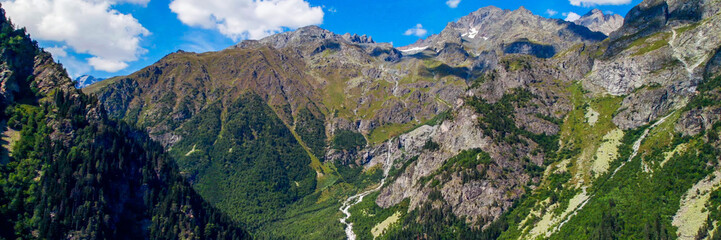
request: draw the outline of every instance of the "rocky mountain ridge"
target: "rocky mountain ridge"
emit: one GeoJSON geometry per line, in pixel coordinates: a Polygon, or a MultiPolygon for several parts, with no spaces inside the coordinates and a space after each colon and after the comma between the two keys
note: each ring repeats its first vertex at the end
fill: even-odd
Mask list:
{"type": "MultiPolygon", "coordinates": [[[[481,55],[485,52],[492,52],[498,54],[528,54],[543,58],[549,58],[578,43],[594,43],[604,39],[605,35],[591,31],[587,28],[557,19],[550,19],[535,15],[524,7],[511,11],[491,6],[482,8],[447,25],[441,33],[429,37],[412,45],[404,47],[405,51],[409,49],[423,49],[427,48],[436,51],[460,48],[464,52],[481,55]]],[[[453,60],[446,57],[440,56],[441,59],[453,60]]],[[[455,59],[456,62],[463,59],[455,59]]]]}
{"type": "MultiPolygon", "coordinates": [[[[178,52],[135,74],[100,82],[108,86],[93,90],[111,114],[146,128],[154,138],[160,140],[184,164],[234,165],[237,160],[213,156],[235,154],[241,148],[224,146],[230,129],[245,129],[245,125],[227,125],[228,115],[244,120],[246,116],[227,107],[237,102],[255,102],[239,96],[250,92],[267,104],[297,142],[307,153],[316,176],[316,191],[305,196],[350,196],[337,190],[369,185],[348,181],[347,169],[364,169],[360,176],[375,176],[382,163],[393,162],[386,186],[349,210],[358,236],[371,236],[369,230],[396,215],[398,224],[375,237],[393,238],[472,236],[483,239],[572,238],[642,238],[712,234],[718,204],[708,199],[705,212],[689,214],[685,192],[718,167],[718,106],[712,102],[719,97],[717,84],[721,59],[719,36],[719,1],[674,1],[646,0],[627,14],[624,25],[607,36],[578,24],[536,16],[523,8],[512,11],[487,6],[447,26],[441,33],[399,49],[355,35],[338,35],[317,27],[307,27],[255,41],[245,41],[221,52],[197,54],[178,52]],[[710,219],[704,226],[680,227],[667,216],[678,216],[678,221],[699,216],[710,219]],[[665,193],[632,191],[626,187],[639,185],[665,193]],[[453,231],[419,231],[434,226],[455,226],[453,231]],[[213,133],[200,140],[190,129],[204,129],[213,133]],[[210,108],[218,117],[206,117],[210,108]],[[613,227],[623,223],[623,231],[613,227]],[[675,175],[681,180],[667,181],[675,175]],[[649,217],[636,210],[656,215],[649,217]]],[[[261,129],[251,125],[240,145],[264,139],[261,129]]],[[[703,192],[699,196],[715,195],[719,188],[715,185],[703,192]]],[[[188,174],[193,178],[203,178],[202,170],[188,174]]],[[[328,203],[312,198],[320,207],[328,203]]],[[[285,203],[298,207],[299,200],[285,203]]]]}

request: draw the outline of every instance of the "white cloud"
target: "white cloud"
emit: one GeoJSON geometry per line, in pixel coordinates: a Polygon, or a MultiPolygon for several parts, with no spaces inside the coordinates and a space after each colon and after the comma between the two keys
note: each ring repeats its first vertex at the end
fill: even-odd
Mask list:
{"type": "Polygon", "coordinates": [[[456,8],[459,4],[462,1],[460,0],[448,0],[446,1],[446,5],[447,5],[451,8],[456,8]]]}
{"type": "Polygon", "coordinates": [[[119,0],[114,2],[121,3],[125,3],[136,4],[144,6],[147,6],[147,3],[151,1],[149,0],[119,0]]]}
{"type": "Polygon", "coordinates": [[[128,67],[128,64],[122,61],[121,61],[106,59],[98,57],[93,57],[88,59],[89,64],[95,68],[95,69],[104,71],[109,72],[116,72],[125,68],[128,67]]]}
{"type": "Polygon", "coordinates": [[[566,21],[572,22],[576,20],[580,19],[581,16],[579,14],[572,12],[569,12],[561,14],[567,18],[563,19],[566,21]]]}
{"type": "Polygon", "coordinates": [[[234,1],[220,0],[173,0],[169,6],[172,12],[176,13],[180,21],[187,25],[210,29],[217,29],[220,33],[237,41],[245,38],[256,39],[280,32],[287,28],[297,28],[309,25],[322,24],[324,13],[321,6],[311,7],[309,3],[303,0],[238,0],[234,1]]]}
{"type": "Polygon", "coordinates": [[[548,9],[547,8],[546,13],[549,17],[556,15],[558,12],[552,9],[548,9]]]}
{"type": "Polygon", "coordinates": [[[590,7],[598,5],[621,5],[628,4],[632,1],[630,0],[569,0],[570,4],[574,6],[579,6],[590,7]]]}
{"type": "Polygon", "coordinates": [[[405,31],[404,34],[404,35],[408,36],[413,35],[418,37],[422,37],[426,35],[427,34],[427,30],[423,28],[422,24],[419,23],[414,27],[405,31]]]}
{"type": "Polygon", "coordinates": [[[68,55],[65,49],[67,49],[67,46],[56,46],[52,47],[45,48],[43,49],[50,53],[51,53],[53,57],[57,58],[58,57],[67,57],[68,55]]]}
{"type": "MultiPolygon", "coordinates": [[[[56,41],[63,44],[77,53],[88,54],[93,56],[85,60],[97,70],[113,72],[126,68],[129,62],[135,61],[141,55],[148,51],[140,47],[141,38],[150,34],[132,15],[121,13],[111,8],[112,4],[120,3],[121,1],[98,0],[10,0],[2,3],[8,15],[16,25],[26,27],[33,38],[40,40],[56,41]]],[[[123,2],[138,4],[147,4],[148,0],[124,0],[123,2]]],[[[61,52],[55,51],[60,58],[65,49],[61,52]]]]}

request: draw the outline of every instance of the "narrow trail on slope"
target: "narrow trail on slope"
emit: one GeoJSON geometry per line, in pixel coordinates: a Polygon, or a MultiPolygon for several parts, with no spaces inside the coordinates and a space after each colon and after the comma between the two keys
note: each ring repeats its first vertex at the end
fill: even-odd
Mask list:
{"type": "MultiPolygon", "coordinates": [[[[632,161],[632,159],[636,157],[641,144],[651,130],[657,126],[661,124],[670,116],[676,112],[674,111],[660,119],[655,123],[645,130],[643,134],[639,138],[639,139],[635,141],[633,147],[632,146],[633,151],[629,158],[618,167],[614,171],[612,175],[607,179],[609,180],[613,179],[616,173],[628,162],[632,161]]],[[[558,225],[554,230],[554,232],[560,230],[562,226],[566,223],[582,209],[595,195],[594,193],[584,201],[571,213],[567,216],[565,220],[558,225]]],[[[583,190],[584,194],[586,193],[585,187],[583,190]]]]}
{"type": "Polygon", "coordinates": [[[387,178],[392,165],[391,158],[391,140],[389,139],[387,143],[387,148],[386,159],[383,165],[383,177],[379,185],[375,188],[352,196],[345,200],[339,210],[345,214],[345,217],[340,218],[340,222],[346,226],[345,231],[348,240],[355,240],[356,236],[352,229],[353,223],[346,222],[351,216],[349,209],[353,206],[361,202],[365,196],[366,196],[381,189],[384,185],[387,178]]]}

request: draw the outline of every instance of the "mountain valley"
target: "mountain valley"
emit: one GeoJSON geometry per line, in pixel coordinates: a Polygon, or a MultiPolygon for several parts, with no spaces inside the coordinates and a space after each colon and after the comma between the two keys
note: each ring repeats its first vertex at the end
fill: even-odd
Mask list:
{"type": "Polygon", "coordinates": [[[513,11],[487,6],[447,24],[444,30],[403,48],[376,42],[367,35],[337,34],[314,25],[253,40],[245,40],[220,51],[199,53],[177,51],[132,74],[102,80],[78,90],[60,65],[3,17],[1,87],[3,139],[0,179],[1,238],[134,238],[292,239],[720,239],[721,206],[721,0],[644,0],[623,17],[594,10],[573,22],[541,17],[522,7],[513,11]]]}

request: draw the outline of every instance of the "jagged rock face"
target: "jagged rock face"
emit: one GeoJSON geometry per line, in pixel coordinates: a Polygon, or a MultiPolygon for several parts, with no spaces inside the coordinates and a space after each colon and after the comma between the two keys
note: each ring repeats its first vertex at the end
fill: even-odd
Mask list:
{"type": "Polygon", "coordinates": [[[718,49],[716,53],[708,62],[706,66],[704,71],[704,75],[707,79],[711,79],[717,77],[719,73],[720,75],[721,73],[721,48],[718,49]]]}
{"type": "Polygon", "coordinates": [[[605,14],[601,11],[597,9],[594,9],[573,22],[577,24],[584,26],[588,28],[593,31],[601,32],[608,36],[622,26],[624,21],[623,17],[617,14],[605,14]]]}
{"type": "Polygon", "coordinates": [[[682,133],[687,136],[693,136],[698,134],[704,131],[710,130],[713,126],[714,123],[721,121],[721,108],[715,108],[695,109],[687,112],[680,118],[679,122],[675,125],[675,130],[682,133]]]}
{"type": "MultiPolygon", "coordinates": [[[[410,143],[403,144],[402,146],[409,146],[407,151],[419,151],[418,145],[424,143],[429,139],[442,143],[446,149],[429,153],[421,154],[416,162],[411,164],[404,173],[400,176],[390,185],[382,190],[376,202],[380,207],[388,207],[399,203],[406,198],[411,198],[411,208],[415,208],[421,203],[426,200],[430,189],[424,189],[424,186],[419,186],[419,178],[430,175],[433,171],[441,167],[442,163],[462,150],[477,148],[488,148],[490,144],[489,139],[485,139],[482,133],[475,126],[477,116],[469,109],[461,110],[453,122],[446,122],[439,126],[422,128],[408,134],[408,136],[400,139],[415,139],[416,144],[410,143]],[[414,136],[425,136],[425,138],[414,138],[414,136]]],[[[376,161],[372,160],[368,163],[372,164],[376,161]]],[[[381,159],[384,155],[378,155],[381,159]]]]}
{"type": "Polygon", "coordinates": [[[37,89],[39,94],[46,95],[55,90],[62,90],[68,92],[74,92],[75,90],[70,79],[67,75],[62,66],[54,62],[49,53],[38,53],[34,58],[33,65],[28,65],[33,67],[25,71],[11,68],[5,61],[1,66],[0,79],[0,99],[5,99],[6,103],[10,103],[28,92],[22,92],[29,86],[20,86],[23,84],[27,84],[24,79],[17,78],[27,78],[28,74],[32,74],[34,87],[37,89]],[[20,96],[16,95],[21,94],[20,96]]]}
{"type": "Polygon", "coordinates": [[[54,62],[50,53],[40,52],[32,56],[22,56],[26,59],[18,59],[20,56],[6,56],[6,52],[4,48],[1,54],[0,65],[0,105],[12,103],[19,98],[22,98],[29,94],[26,90],[29,90],[28,79],[33,81],[33,87],[37,89],[39,94],[46,95],[57,89],[69,92],[74,92],[75,90],[69,77],[60,64],[54,62]]]}

